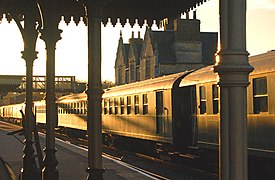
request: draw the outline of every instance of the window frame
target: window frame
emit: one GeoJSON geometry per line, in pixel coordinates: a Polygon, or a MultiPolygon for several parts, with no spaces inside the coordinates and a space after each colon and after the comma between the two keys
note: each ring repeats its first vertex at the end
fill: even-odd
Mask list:
{"type": "Polygon", "coordinates": [[[125,98],[124,97],[120,97],[119,99],[120,103],[120,114],[123,115],[125,114],[125,108],[124,110],[125,106],[125,99],[124,101],[125,98]]]}
{"type": "Polygon", "coordinates": [[[206,91],[206,86],[202,85],[200,86],[199,87],[199,102],[200,100],[199,104],[199,108],[200,114],[205,114],[207,111],[206,91]]]}
{"type": "Polygon", "coordinates": [[[134,111],[136,115],[140,113],[139,108],[139,102],[140,100],[139,95],[134,95],[134,111]]]}
{"type": "Polygon", "coordinates": [[[217,84],[213,84],[212,87],[212,105],[213,103],[212,108],[213,114],[219,114],[219,88],[217,84]]]}
{"type": "Polygon", "coordinates": [[[148,113],[148,94],[142,94],[142,98],[143,110],[143,115],[149,114],[148,113]]]}
{"type": "Polygon", "coordinates": [[[267,78],[265,75],[264,77],[260,77],[254,78],[252,80],[253,86],[252,86],[253,104],[253,114],[269,113],[267,112],[269,112],[268,101],[269,101],[268,96],[268,83],[267,78]],[[258,87],[263,88],[264,86],[264,89],[257,89],[255,88],[260,88],[258,87]],[[264,84],[261,83],[265,82],[264,83],[264,84]],[[257,84],[258,82],[258,86],[257,84]],[[263,80],[265,81],[262,81],[263,80]]]}
{"type": "Polygon", "coordinates": [[[127,107],[126,114],[129,115],[131,114],[131,103],[132,101],[131,96],[127,96],[126,99],[126,105],[127,107]]]}

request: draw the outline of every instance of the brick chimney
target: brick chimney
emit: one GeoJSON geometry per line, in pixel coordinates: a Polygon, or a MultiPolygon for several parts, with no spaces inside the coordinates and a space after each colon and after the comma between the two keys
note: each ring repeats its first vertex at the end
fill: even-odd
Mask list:
{"type": "Polygon", "coordinates": [[[134,35],[134,31],[132,31],[132,36],[129,40],[130,45],[132,43],[142,43],[143,41],[140,36],[140,31],[138,31],[138,38],[135,38],[134,35]]]}
{"type": "Polygon", "coordinates": [[[202,62],[202,44],[200,34],[200,20],[196,19],[196,14],[194,11],[193,18],[194,19],[189,19],[189,14],[186,19],[176,18],[178,19],[174,20],[175,40],[174,48],[176,57],[178,63],[195,64],[201,64],[202,62]]]}

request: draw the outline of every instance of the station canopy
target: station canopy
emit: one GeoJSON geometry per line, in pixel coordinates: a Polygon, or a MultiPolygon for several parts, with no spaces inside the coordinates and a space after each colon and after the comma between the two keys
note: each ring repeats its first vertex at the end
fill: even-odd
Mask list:
{"type": "MultiPolygon", "coordinates": [[[[174,19],[180,17],[181,13],[187,12],[195,8],[208,0],[90,0],[102,4],[104,4],[104,8],[102,14],[102,19],[103,23],[107,23],[109,19],[114,25],[119,17],[121,23],[124,24],[128,18],[130,24],[133,25],[137,20],[139,24],[143,24],[145,19],[150,26],[154,20],[158,23],[162,20],[166,18],[170,19],[174,19]]],[[[65,21],[68,23],[70,22],[72,17],[77,24],[80,21],[81,17],[85,17],[85,9],[83,5],[89,0],[28,0],[0,0],[0,19],[1,21],[3,14],[7,14],[8,21],[13,17],[24,14],[24,11],[28,10],[27,4],[30,2],[37,2],[40,4],[43,14],[43,5],[50,4],[54,5],[53,9],[57,11],[57,16],[63,16],[65,21]]]]}

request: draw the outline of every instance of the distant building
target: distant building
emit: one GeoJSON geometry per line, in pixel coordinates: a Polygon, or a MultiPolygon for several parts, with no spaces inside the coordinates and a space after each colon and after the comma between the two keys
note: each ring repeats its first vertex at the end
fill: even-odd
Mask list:
{"type": "Polygon", "coordinates": [[[214,63],[214,56],[217,50],[217,46],[218,34],[211,32],[200,32],[200,21],[196,19],[180,19],[180,18],[169,24],[165,24],[164,31],[153,31],[148,28],[145,33],[144,40],[140,39],[140,32],[137,39],[132,33],[132,39],[129,39],[129,44],[124,44],[121,36],[119,40],[115,65],[115,79],[116,85],[120,85],[152,78],[197,68],[214,63]]]}

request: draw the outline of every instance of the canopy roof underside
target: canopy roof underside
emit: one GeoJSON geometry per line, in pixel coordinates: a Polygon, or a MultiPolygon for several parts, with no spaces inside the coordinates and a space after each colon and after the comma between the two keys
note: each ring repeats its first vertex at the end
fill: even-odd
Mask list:
{"type": "MultiPolygon", "coordinates": [[[[104,23],[108,22],[109,17],[114,25],[119,17],[121,23],[125,23],[128,18],[131,25],[135,24],[136,18],[141,25],[145,19],[150,26],[155,19],[157,23],[165,18],[174,19],[178,17],[183,13],[191,10],[202,4],[208,0],[104,0],[94,0],[100,3],[104,2],[104,7],[102,15],[102,19],[104,23]]],[[[80,18],[85,16],[85,9],[83,5],[89,0],[39,0],[33,1],[27,1],[30,2],[38,2],[42,4],[42,6],[48,3],[51,4],[52,3],[58,6],[54,8],[58,11],[56,16],[64,16],[67,23],[69,23],[72,16],[76,22],[79,22],[80,18]]],[[[24,14],[24,11],[29,10],[27,6],[27,2],[23,0],[0,0],[0,20],[3,18],[2,14],[24,14]]],[[[11,20],[11,16],[7,16],[8,20],[11,20]]],[[[37,13],[39,12],[37,9],[37,13]]]]}

